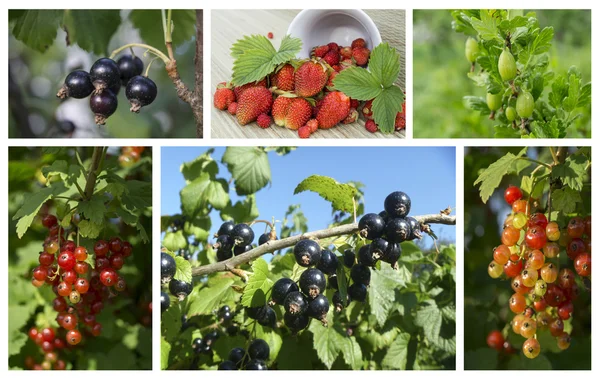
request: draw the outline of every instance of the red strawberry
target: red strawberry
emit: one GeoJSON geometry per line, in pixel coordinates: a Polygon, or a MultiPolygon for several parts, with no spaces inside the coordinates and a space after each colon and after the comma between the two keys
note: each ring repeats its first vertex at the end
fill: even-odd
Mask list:
{"type": "Polygon", "coordinates": [[[323,58],[325,55],[329,50],[329,46],[325,45],[321,46],[316,46],[318,47],[313,48],[311,56],[319,58],[323,58]]]}
{"type": "Polygon", "coordinates": [[[243,91],[238,101],[238,105],[236,114],[239,125],[245,125],[256,120],[260,114],[267,113],[271,110],[271,106],[273,102],[272,94],[268,89],[262,86],[248,88],[243,91]]]}
{"type": "Polygon", "coordinates": [[[308,121],[305,126],[308,127],[309,127],[311,134],[317,131],[318,129],[318,122],[317,120],[313,118],[308,121]]]}
{"type": "Polygon", "coordinates": [[[274,36],[272,32],[268,32],[267,36],[269,39],[273,39],[274,36]]]}
{"type": "Polygon", "coordinates": [[[324,61],[331,66],[334,66],[338,64],[340,59],[339,53],[338,52],[334,50],[330,50],[323,58],[324,61]]]}
{"type": "Polygon", "coordinates": [[[230,89],[226,88],[220,88],[215,91],[214,97],[214,105],[216,109],[222,110],[226,110],[231,103],[235,101],[235,96],[234,92],[230,89]]]}
{"type": "Polygon", "coordinates": [[[405,129],[406,124],[404,112],[398,112],[395,119],[395,130],[400,130],[405,129]]]}
{"type": "Polygon", "coordinates": [[[285,64],[280,70],[273,74],[272,78],[271,83],[279,89],[286,91],[294,91],[294,74],[295,68],[290,64],[285,64]]]}
{"type": "Polygon", "coordinates": [[[333,88],[334,86],[333,81],[335,78],[339,73],[337,72],[332,72],[330,75],[326,86],[330,88],[333,88]]]}
{"type": "Polygon", "coordinates": [[[330,50],[335,50],[333,51],[339,52],[339,46],[338,44],[334,42],[330,42],[328,45],[328,46],[330,50]]]}
{"type": "Polygon", "coordinates": [[[348,124],[356,122],[356,121],[358,118],[358,112],[355,108],[351,108],[347,116],[342,122],[342,124],[348,124]]]}
{"type": "Polygon", "coordinates": [[[345,119],[347,117],[350,110],[350,98],[341,92],[330,92],[324,97],[316,118],[319,124],[319,127],[323,129],[329,129],[345,119]]]}
{"type": "Polygon", "coordinates": [[[366,42],[363,38],[360,38],[356,39],[352,42],[351,47],[353,49],[359,47],[364,47],[366,46],[366,42]]]}
{"type": "Polygon", "coordinates": [[[352,58],[352,48],[350,47],[342,47],[344,48],[340,49],[340,54],[343,60],[344,59],[348,59],[352,58]]]}
{"type": "Polygon", "coordinates": [[[274,120],[275,124],[279,126],[285,126],[285,120],[287,108],[292,101],[292,98],[287,97],[283,96],[280,96],[275,99],[272,109],[272,113],[274,120]]]}
{"type": "Polygon", "coordinates": [[[232,102],[228,107],[228,111],[231,115],[235,115],[237,111],[237,106],[238,106],[237,102],[232,102]]]}
{"type": "Polygon", "coordinates": [[[374,133],[378,131],[378,127],[375,122],[374,120],[370,119],[366,121],[365,126],[366,130],[372,133],[374,133]]]}
{"type": "Polygon", "coordinates": [[[260,80],[260,81],[252,83],[248,83],[238,87],[234,87],[234,92],[239,103],[239,100],[242,94],[246,89],[254,87],[266,87],[266,79],[265,79],[260,80]]]}
{"type": "Polygon", "coordinates": [[[268,128],[271,124],[271,117],[268,115],[264,113],[263,113],[258,116],[257,121],[258,126],[264,129],[268,128]]]}
{"type": "Polygon", "coordinates": [[[368,100],[364,105],[362,109],[363,116],[364,116],[366,120],[368,120],[373,119],[372,106],[372,104],[373,100],[368,100]]]}
{"type": "Polygon", "coordinates": [[[298,133],[299,137],[305,139],[310,137],[311,131],[309,127],[307,126],[303,126],[298,129],[298,133]]]}
{"type": "Polygon", "coordinates": [[[296,71],[294,77],[296,94],[301,97],[310,97],[315,95],[323,89],[328,79],[328,73],[324,65],[311,61],[307,61],[300,66],[296,71]]]}
{"type": "Polygon", "coordinates": [[[350,106],[351,104],[351,108],[357,109],[359,105],[359,101],[354,99],[351,99],[350,106]]]}
{"type": "Polygon", "coordinates": [[[296,130],[305,125],[312,115],[312,108],[309,102],[303,98],[293,98],[291,102],[288,106],[286,110],[285,122],[285,126],[289,129],[296,130]]]}
{"type": "Polygon", "coordinates": [[[363,66],[367,65],[369,58],[370,54],[370,50],[364,47],[357,47],[352,50],[352,56],[354,60],[358,66],[363,66]]]}

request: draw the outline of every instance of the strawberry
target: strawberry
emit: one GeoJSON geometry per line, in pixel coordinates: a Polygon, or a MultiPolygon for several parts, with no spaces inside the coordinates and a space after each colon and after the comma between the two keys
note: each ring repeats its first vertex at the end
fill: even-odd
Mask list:
{"type": "Polygon", "coordinates": [[[329,46],[325,45],[321,46],[316,46],[318,47],[313,48],[311,56],[313,57],[322,58],[323,58],[329,50],[329,46]]]}
{"type": "Polygon", "coordinates": [[[312,108],[309,102],[303,98],[293,98],[291,102],[288,106],[286,110],[285,122],[285,126],[289,129],[296,130],[305,125],[312,115],[312,108]]]}
{"type": "Polygon", "coordinates": [[[347,116],[342,122],[342,124],[348,124],[356,122],[356,121],[358,118],[358,112],[355,108],[351,108],[347,116]]]}
{"type": "Polygon", "coordinates": [[[233,90],[226,88],[220,88],[215,91],[214,97],[214,105],[216,109],[222,110],[226,110],[231,103],[235,101],[235,95],[233,90]]]}
{"type": "Polygon", "coordinates": [[[352,42],[351,47],[352,49],[360,47],[366,47],[366,42],[363,38],[359,38],[357,39],[356,39],[352,42]]]}
{"type": "Polygon", "coordinates": [[[323,59],[324,61],[331,66],[334,66],[338,64],[340,59],[339,53],[337,51],[331,50],[323,57],[323,59]]]}
{"type": "Polygon", "coordinates": [[[366,120],[368,120],[373,119],[372,106],[372,104],[373,100],[368,100],[364,105],[362,109],[363,116],[364,116],[366,120]]]}
{"type": "Polygon", "coordinates": [[[298,129],[298,133],[299,137],[305,139],[310,137],[311,131],[309,127],[307,126],[303,126],[298,129]]]}
{"type": "Polygon", "coordinates": [[[307,61],[300,66],[296,71],[294,77],[295,91],[298,96],[303,97],[310,97],[315,95],[323,89],[328,79],[328,73],[324,65],[313,61],[307,61]]]}
{"type": "Polygon", "coordinates": [[[342,47],[344,48],[340,49],[340,54],[342,59],[348,59],[352,58],[352,48],[350,47],[342,47]]]}
{"type": "Polygon", "coordinates": [[[398,112],[395,119],[395,130],[400,130],[405,129],[406,123],[405,116],[403,112],[398,112]]]}
{"type": "Polygon", "coordinates": [[[265,79],[260,80],[260,81],[252,83],[248,83],[238,87],[234,87],[234,92],[239,103],[239,100],[242,94],[246,89],[254,87],[266,87],[267,84],[265,79]]]}
{"type": "Polygon", "coordinates": [[[330,75],[326,86],[331,89],[333,89],[334,86],[333,81],[335,78],[339,73],[337,72],[332,72],[331,75],[330,75]]]}
{"type": "Polygon", "coordinates": [[[313,118],[308,121],[305,126],[308,127],[309,127],[310,131],[311,134],[317,131],[318,129],[318,122],[317,120],[313,118]]]}
{"type": "Polygon", "coordinates": [[[329,129],[345,119],[347,117],[350,110],[350,98],[345,95],[344,93],[335,91],[337,92],[330,92],[324,97],[318,113],[316,117],[320,128],[325,129],[329,129]]]}
{"type": "Polygon", "coordinates": [[[279,89],[286,91],[294,91],[294,74],[295,68],[290,64],[285,64],[280,70],[273,74],[272,78],[271,83],[279,89]]]}
{"type": "Polygon", "coordinates": [[[363,66],[367,65],[369,58],[370,54],[370,50],[364,47],[356,47],[358,48],[353,48],[352,53],[353,60],[355,61],[358,66],[363,66]]]}
{"type": "Polygon", "coordinates": [[[327,46],[328,46],[330,50],[335,50],[333,51],[339,52],[339,46],[338,44],[334,42],[330,42],[327,46]]]}
{"type": "Polygon", "coordinates": [[[370,119],[366,121],[365,126],[366,130],[372,133],[374,133],[378,131],[378,127],[375,122],[374,120],[370,119]]]}
{"type": "Polygon", "coordinates": [[[264,113],[261,113],[257,118],[257,122],[258,126],[264,129],[268,128],[271,124],[271,118],[268,114],[264,113]]]}
{"type": "Polygon", "coordinates": [[[287,97],[283,96],[280,96],[275,99],[272,109],[272,113],[274,120],[275,124],[279,126],[285,126],[285,120],[287,108],[292,101],[292,98],[287,97]]]}
{"type": "Polygon", "coordinates": [[[237,102],[232,102],[228,107],[227,111],[232,115],[235,115],[237,111],[237,106],[238,106],[237,102]]]}
{"type": "Polygon", "coordinates": [[[245,89],[238,100],[238,105],[236,114],[239,125],[245,125],[256,120],[260,114],[269,112],[270,111],[273,100],[271,92],[265,87],[261,86],[258,86],[245,89]]]}
{"type": "Polygon", "coordinates": [[[274,36],[272,32],[268,32],[267,36],[269,39],[273,39],[274,36]]]}
{"type": "Polygon", "coordinates": [[[332,68],[334,71],[334,72],[338,73],[342,71],[343,69],[341,65],[339,64],[332,66],[332,68]]]}
{"type": "Polygon", "coordinates": [[[351,59],[345,59],[341,61],[340,66],[341,66],[341,70],[343,70],[347,68],[356,66],[355,62],[351,59]]]}
{"type": "Polygon", "coordinates": [[[354,99],[351,99],[350,106],[352,108],[357,109],[359,105],[359,101],[354,99]]]}

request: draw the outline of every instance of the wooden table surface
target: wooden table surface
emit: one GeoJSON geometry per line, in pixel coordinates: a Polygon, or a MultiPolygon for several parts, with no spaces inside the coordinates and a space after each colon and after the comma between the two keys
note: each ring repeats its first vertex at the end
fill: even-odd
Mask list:
{"type": "MultiPolygon", "coordinates": [[[[230,48],[234,42],[245,35],[258,34],[265,35],[269,32],[274,33],[273,44],[278,49],[282,37],[286,34],[289,24],[300,10],[212,10],[211,23],[211,56],[212,60],[211,85],[211,94],[213,94],[217,84],[231,79],[233,60],[230,55],[230,48]]],[[[227,111],[218,111],[212,104],[211,97],[211,138],[298,138],[297,132],[273,125],[267,129],[262,129],[254,123],[241,127],[237,122],[235,116],[231,116],[227,111]]],[[[378,27],[383,41],[388,43],[400,52],[401,72],[397,82],[401,88],[405,88],[405,10],[365,10],[378,27]]],[[[346,125],[340,125],[328,130],[319,130],[311,135],[311,138],[405,138],[404,131],[388,134],[368,132],[364,127],[364,120],[360,117],[358,122],[346,125]]]]}

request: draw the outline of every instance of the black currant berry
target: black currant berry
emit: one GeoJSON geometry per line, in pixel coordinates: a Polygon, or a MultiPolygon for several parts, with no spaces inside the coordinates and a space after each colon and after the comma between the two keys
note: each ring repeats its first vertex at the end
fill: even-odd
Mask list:
{"type": "Polygon", "coordinates": [[[283,303],[284,309],[285,307],[286,312],[296,316],[304,313],[308,306],[308,302],[305,296],[301,292],[295,291],[297,292],[292,292],[287,295],[283,303]]]}
{"type": "Polygon", "coordinates": [[[220,337],[220,334],[215,330],[214,330],[210,332],[204,337],[204,343],[210,346],[212,346],[216,340],[220,337]]]}
{"type": "Polygon", "coordinates": [[[405,241],[412,235],[412,231],[411,227],[409,223],[406,219],[402,218],[397,218],[389,221],[386,227],[386,234],[387,240],[391,242],[398,243],[405,241]]]}
{"type": "Polygon", "coordinates": [[[254,339],[250,344],[248,348],[248,353],[251,359],[268,360],[270,353],[270,349],[268,344],[265,340],[261,339],[254,339]]]}
{"type": "Polygon", "coordinates": [[[93,94],[90,98],[90,107],[91,111],[95,114],[95,123],[99,125],[105,125],[107,118],[111,116],[116,110],[118,106],[118,101],[116,95],[112,91],[108,90],[104,90],[101,94],[93,94]]]}
{"type": "Polygon", "coordinates": [[[384,210],[382,211],[378,214],[383,220],[387,225],[388,220],[389,222],[389,217],[388,213],[384,210]]]}
{"type": "Polygon", "coordinates": [[[391,264],[394,269],[398,269],[398,259],[400,258],[401,254],[401,248],[399,244],[397,243],[389,243],[389,245],[384,256],[383,256],[381,260],[390,264],[391,264]]]}
{"type": "Polygon", "coordinates": [[[247,307],[246,310],[247,316],[252,319],[257,319],[258,316],[260,311],[262,311],[263,307],[247,307]]]}
{"type": "Polygon", "coordinates": [[[126,96],[131,105],[130,111],[138,114],[142,107],[150,104],[155,100],[158,91],[155,83],[147,77],[138,75],[129,80],[126,87],[126,96]]]}
{"type": "Polygon", "coordinates": [[[161,251],[161,284],[167,284],[172,279],[176,272],[176,263],[174,258],[170,255],[161,251]]]}
{"type": "Polygon", "coordinates": [[[378,259],[373,253],[370,244],[362,246],[359,250],[358,255],[358,261],[360,265],[367,266],[374,266],[378,260],[378,259]]]}
{"type": "Polygon", "coordinates": [[[256,319],[260,325],[269,327],[274,328],[276,325],[276,314],[272,307],[266,306],[264,306],[258,313],[256,319]]]}
{"type": "Polygon", "coordinates": [[[94,87],[91,80],[88,72],[81,70],[77,70],[70,73],[66,78],[64,84],[61,88],[56,96],[62,99],[69,97],[80,99],[88,97],[94,90],[94,87]]]}
{"type": "Polygon", "coordinates": [[[334,275],[330,275],[327,280],[328,282],[328,287],[333,289],[338,290],[339,286],[338,284],[337,275],[333,274],[334,275]]]}
{"type": "Polygon", "coordinates": [[[119,87],[121,83],[120,72],[117,63],[113,60],[109,58],[101,58],[95,62],[90,70],[90,77],[97,93],[102,93],[105,89],[119,87]]]}
{"type": "Polygon", "coordinates": [[[229,354],[229,360],[232,361],[237,368],[240,369],[245,365],[248,360],[248,355],[247,357],[246,352],[243,348],[237,347],[231,350],[229,354]]]}
{"type": "Polygon", "coordinates": [[[163,312],[169,308],[170,304],[170,299],[167,293],[161,292],[161,299],[160,297],[161,303],[161,312],[163,312]]]}
{"type": "Polygon", "coordinates": [[[217,249],[216,257],[217,255],[217,261],[224,261],[229,259],[233,256],[233,252],[232,249],[228,249],[221,248],[217,249]]]}
{"type": "Polygon", "coordinates": [[[346,300],[342,302],[342,297],[339,291],[336,291],[333,296],[332,298],[332,302],[334,306],[336,312],[340,312],[344,309],[345,305],[345,304],[349,303],[350,299],[350,298],[347,292],[346,296],[346,300]]]}
{"type": "Polygon", "coordinates": [[[360,264],[356,264],[356,265],[352,267],[350,275],[353,283],[357,283],[365,285],[370,285],[371,273],[370,268],[364,265],[360,264]]]}
{"type": "Polygon", "coordinates": [[[303,330],[308,326],[310,319],[306,314],[302,314],[298,316],[288,313],[284,313],[284,322],[287,327],[292,331],[292,334],[296,334],[299,331],[303,330]]]}
{"type": "MultiPolygon", "coordinates": [[[[264,233],[259,237],[258,244],[259,246],[271,240],[271,232],[267,232],[265,233],[264,233]]],[[[277,240],[276,236],[273,240],[277,240]]]]}
{"type": "Polygon", "coordinates": [[[128,81],[135,76],[141,75],[143,71],[144,65],[143,61],[139,57],[131,55],[125,55],[120,57],[117,61],[117,65],[121,74],[120,78],[123,85],[127,85],[128,81]]]}
{"type": "Polygon", "coordinates": [[[193,349],[196,354],[212,354],[212,350],[211,345],[210,343],[207,343],[205,339],[197,338],[193,340],[192,345],[193,349]]]}
{"type": "Polygon", "coordinates": [[[219,364],[218,370],[237,370],[236,364],[229,360],[225,360],[219,364]]]}
{"type": "Polygon", "coordinates": [[[408,215],[410,211],[411,205],[411,201],[409,196],[405,193],[401,191],[397,191],[392,193],[387,196],[384,202],[384,208],[388,215],[392,218],[404,217],[408,215]]]}
{"type": "Polygon", "coordinates": [[[389,246],[389,242],[386,240],[382,238],[375,238],[370,245],[370,248],[372,255],[378,259],[381,259],[385,254],[389,246]]]}
{"type": "Polygon", "coordinates": [[[222,235],[218,236],[214,244],[213,243],[213,248],[219,250],[219,249],[232,250],[234,246],[234,240],[231,236],[225,235],[222,235]]]}
{"type": "Polygon", "coordinates": [[[281,305],[284,303],[285,299],[289,293],[294,292],[298,292],[299,290],[298,286],[292,279],[288,278],[282,278],[275,282],[272,288],[271,300],[270,304],[276,304],[281,305]]]}
{"type": "Polygon", "coordinates": [[[408,222],[411,228],[412,233],[411,234],[407,240],[421,239],[422,238],[421,229],[421,224],[413,217],[405,217],[408,222]]]}
{"type": "Polygon", "coordinates": [[[294,255],[298,264],[304,267],[314,266],[319,262],[321,255],[321,247],[315,240],[305,239],[300,241],[295,245],[294,250],[294,255]]]}
{"type": "Polygon", "coordinates": [[[358,225],[361,235],[367,239],[370,240],[381,237],[385,229],[385,223],[382,217],[377,214],[372,213],[368,213],[363,216],[360,220],[358,225]]]}
{"type": "Polygon", "coordinates": [[[193,288],[191,283],[189,283],[175,279],[171,279],[169,283],[169,290],[172,295],[177,297],[179,301],[183,301],[191,292],[193,288]]]}
{"type": "Polygon", "coordinates": [[[233,248],[233,252],[236,256],[247,252],[253,249],[254,248],[250,243],[249,245],[241,246],[236,246],[233,248]]]}
{"type": "Polygon", "coordinates": [[[229,306],[225,305],[220,308],[218,312],[218,316],[221,321],[225,323],[230,321],[232,318],[231,310],[229,306]]]}
{"type": "Polygon", "coordinates": [[[301,291],[310,298],[314,298],[323,293],[326,287],[326,279],[324,274],[318,269],[313,268],[309,268],[301,274],[299,284],[301,291]]]}
{"type": "Polygon", "coordinates": [[[231,237],[232,237],[236,246],[243,246],[251,244],[254,239],[254,233],[250,226],[244,223],[235,225],[231,233],[231,237]]]}
{"type": "Polygon", "coordinates": [[[356,256],[354,252],[351,250],[349,249],[344,252],[343,261],[345,266],[349,268],[350,268],[354,265],[356,260],[356,256]]]}
{"type": "Polygon", "coordinates": [[[322,249],[321,256],[318,263],[317,262],[316,268],[320,270],[324,273],[328,275],[335,274],[338,266],[338,261],[337,257],[334,253],[327,249],[322,249]]]}
{"type": "Polygon", "coordinates": [[[217,237],[222,235],[226,235],[231,236],[231,231],[232,233],[234,226],[235,228],[235,223],[232,221],[227,221],[222,224],[217,232],[217,237]]]}
{"type": "Polygon", "coordinates": [[[264,361],[256,359],[252,359],[245,365],[244,369],[247,370],[268,370],[266,363],[264,361]]]}
{"type": "Polygon", "coordinates": [[[307,311],[307,315],[313,318],[321,320],[325,325],[327,324],[326,317],[329,310],[329,302],[327,298],[322,293],[315,298],[311,301],[309,303],[307,311]]]}
{"type": "Polygon", "coordinates": [[[366,301],[367,291],[367,287],[364,285],[359,283],[355,283],[348,287],[348,293],[351,299],[355,301],[362,302],[366,301]]]}

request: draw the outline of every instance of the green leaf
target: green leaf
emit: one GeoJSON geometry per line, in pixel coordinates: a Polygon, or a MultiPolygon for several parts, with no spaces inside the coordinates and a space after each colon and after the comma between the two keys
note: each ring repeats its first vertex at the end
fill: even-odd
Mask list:
{"type": "Polygon", "coordinates": [[[478,348],[480,349],[466,351],[464,360],[465,362],[465,370],[493,370],[497,369],[498,361],[498,352],[491,348],[478,348]]]}
{"type": "Polygon", "coordinates": [[[521,354],[518,354],[511,357],[507,365],[507,369],[512,370],[517,370],[521,371],[526,370],[552,370],[552,365],[550,361],[546,356],[542,354],[538,355],[535,359],[530,359],[521,354]]]}
{"type": "Polygon", "coordinates": [[[384,325],[388,318],[389,314],[394,307],[395,303],[396,290],[406,287],[405,281],[399,271],[395,270],[388,264],[382,264],[381,270],[372,270],[371,281],[369,288],[369,294],[368,298],[371,312],[375,317],[380,327],[384,325]]]}
{"type": "Polygon", "coordinates": [[[494,191],[499,185],[504,175],[508,173],[513,163],[527,152],[527,147],[525,147],[516,155],[508,153],[492,164],[482,172],[474,183],[475,186],[480,183],[480,197],[485,204],[494,191]]]}
{"type": "Polygon", "coordinates": [[[260,214],[256,204],[256,199],[254,194],[246,196],[243,200],[237,202],[232,207],[230,203],[221,213],[221,218],[224,220],[233,220],[237,223],[247,223],[252,221],[256,219],[260,214]]]}
{"type": "Polygon", "coordinates": [[[225,208],[229,202],[228,187],[227,182],[223,179],[211,180],[208,173],[204,173],[183,188],[180,193],[181,203],[184,214],[193,217],[197,214],[207,214],[209,204],[218,210],[225,208]]]}
{"type": "MultiPolygon", "coordinates": [[[[178,335],[180,333],[181,327],[182,310],[180,306],[174,303],[171,303],[168,309],[161,313],[161,334],[167,341],[172,342],[178,335]]],[[[175,300],[171,297],[171,302],[175,300]]]]}
{"type": "Polygon", "coordinates": [[[577,206],[577,204],[582,202],[582,199],[580,193],[567,186],[560,189],[557,189],[552,192],[552,206],[553,210],[561,212],[566,214],[575,213],[577,206]]]}
{"type": "Polygon", "coordinates": [[[211,148],[205,153],[199,156],[193,160],[189,162],[185,162],[180,166],[180,170],[187,183],[191,182],[198,177],[203,173],[209,173],[211,179],[215,179],[219,171],[218,166],[216,161],[212,159],[211,155],[215,150],[211,148]]]}
{"type": "Polygon", "coordinates": [[[33,193],[26,193],[24,197],[22,206],[16,212],[12,219],[14,220],[18,220],[17,227],[17,234],[20,239],[23,236],[30,226],[41,207],[45,202],[52,198],[55,193],[56,189],[55,187],[45,187],[33,193]]]}
{"type": "Polygon", "coordinates": [[[236,193],[239,195],[246,195],[255,193],[271,182],[271,172],[268,157],[266,152],[260,148],[256,147],[227,147],[222,159],[222,162],[226,164],[235,182],[236,193]]]}
{"type": "Polygon", "coordinates": [[[498,31],[498,27],[496,18],[490,13],[494,12],[490,10],[480,10],[480,19],[473,17],[471,19],[471,24],[475,30],[479,33],[479,37],[484,40],[497,40],[502,41],[502,39],[499,35],[498,31]]]}
{"type": "Polygon", "coordinates": [[[401,89],[396,86],[392,86],[383,90],[380,95],[375,98],[372,104],[373,117],[380,130],[384,133],[393,133],[395,130],[395,121],[397,113],[402,110],[402,104],[404,101],[404,95],[401,89]]]}
{"type": "Polygon", "coordinates": [[[266,303],[266,295],[270,290],[274,283],[268,278],[269,270],[268,265],[263,258],[257,258],[252,264],[252,274],[249,279],[247,284],[244,289],[241,304],[246,307],[255,307],[264,306],[266,303]]]}
{"type": "Polygon", "coordinates": [[[184,249],[188,247],[188,242],[186,238],[183,234],[182,230],[179,230],[175,232],[167,232],[163,238],[162,245],[166,248],[171,251],[177,251],[180,249],[184,249]]]}
{"type": "Polygon", "coordinates": [[[103,222],[105,211],[107,210],[104,204],[104,198],[101,196],[92,196],[91,200],[85,201],[80,201],[78,207],[80,215],[81,213],[86,218],[93,222],[98,224],[103,222]]]}
{"type": "Polygon", "coordinates": [[[565,162],[556,166],[552,170],[552,177],[561,180],[563,184],[567,185],[576,191],[581,191],[583,187],[583,180],[586,174],[586,169],[588,166],[588,160],[586,156],[581,154],[572,154],[565,159],[565,162]]]}
{"type": "MultiPolygon", "coordinates": [[[[143,41],[151,46],[160,47],[165,47],[163,27],[156,27],[162,25],[161,10],[141,9],[131,10],[129,17],[135,28],[137,28],[143,41]]],[[[191,10],[173,9],[171,12],[171,19],[173,24],[172,39],[173,46],[177,47],[196,36],[196,10],[191,10]]],[[[142,50],[137,53],[141,56],[142,50]]]]}
{"type": "Polygon", "coordinates": [[[397,369],[402,370],[406,369],[407,358],[408,350],[408,344],[411,338],[410,334],[406,333],[400,332],[391,345],[387,351],[382,361],[382,367],[385,369],[397,369]]]}
{"type": "Polygon", "coordinates": [[[32,49],[42,52],[46,51],[53,43],[57,35],[57,31],[64,13],[64,10],[25,10],[18,18],[12,31],[14,37],[32,49]]]}
{"type": "Polygon", "coordinates": [[[97,223],[87,220],[83,220],[79,222],[78,228],[79,232],[82,237],[93,239],[98,237],[103,228],[103,223],[97,223]]]}
{"type": "Polygon", "coordinates": [[[375,79],[385,88],[392,86],[398,78],[400,71],[400,54],[395,48],[391,47],[386,43],[381,43],[372,50],[368,66],[370,71],[375,79]]]}
{"type": "Polygon", "coordinates": [[[205,315],[212,314],[212,311],[215,310],[222,301],[226,301],[229,297],[228,292],[233,291],[231,288],[235,281],[233,279],[220,277],[219,280],[209,282],[212,286],[207,287],[203,286],[196,286],[188,297],[189,307],[187,313],[188,317],[199,315],[205,315]]]}
{"type": "Polygon", "coordinates": [[[451,353],[455,352],[456,344],[456,336],[454,333],[450,334],[442,334],[443,319],[442,312],[438,307],[434,300],[428,300],[420,306],[416,313],[415,320],[416,325],[423,328],[425,336],[428,340],[441,349],[451,353]]]}
{"type": "Polygon", "coordinates": [[[191,265],[189,261],[180,256],[173,256],[175,260],[176,264],[176,272],[173,279],[190,283],[192,282],[192,269],[191,265]]]}
{"type": "Polygon", "coordinates": [[[354,202],[353,200],[357,194],[356,188],[352,185],[348,184],[341,184],[334,180],[333,178],[319,175],[312,175],[302,181],[294,190],[294,195],[306,191],[313,191],[332,204],[332,208],[336,211],[352,212],[354,208],[354,202]]]}
{"type": "Polygon", "coordinates": [[[122,204],[128,209],[132,211],[146,209],[152,206],[152,183],[136,180],[127,180],[125,185],[126,187],[126,193],[121,196],[122,204]]]}
{"type": "Polygon", "coordinates": [[[106,54],[109,43],[113,35],[117,30],[121,22],[120,10],[105,10],[96,9],[92,10],[65,10],[63,23],[70,42],[78,45],[85,50],[100,55],[106,54]]]}
{"type": "Polygon", "coordinates": [[[317,353],[319,360],[330,370],[332,366],[339,354],[345,341],[343,336],[333,327],[324,327],[319,321],[312,321],[309,327],[309,331],[313,334],[313,342],[314,348],[317,353]]]}
{"type": "Polygon", "coordinates": [[[359,370],[362,366],[363,358],[362,351],[355,337],[347,337],[341,347],[341,351],[345,362],[354,370],[359,370]]]}
{"type": "Polygon", "coordinates": [[[536,37],[533,42],[531,48],[532,54],[535,55],[541,54],[546,52],[550,49],[552,40],[554,33],[553,27],[545,27],[536,37]]]}
{"type": "Polygon", "coordinates": [[[367,70],[360,67],[351,67],[342,71],[335,77],[333,81],[335,89],[344,93],[349,97],[362,101],[365,101],[373,99],[380,95],[383,89],[381,84],[376,77],[367,70]]]}

